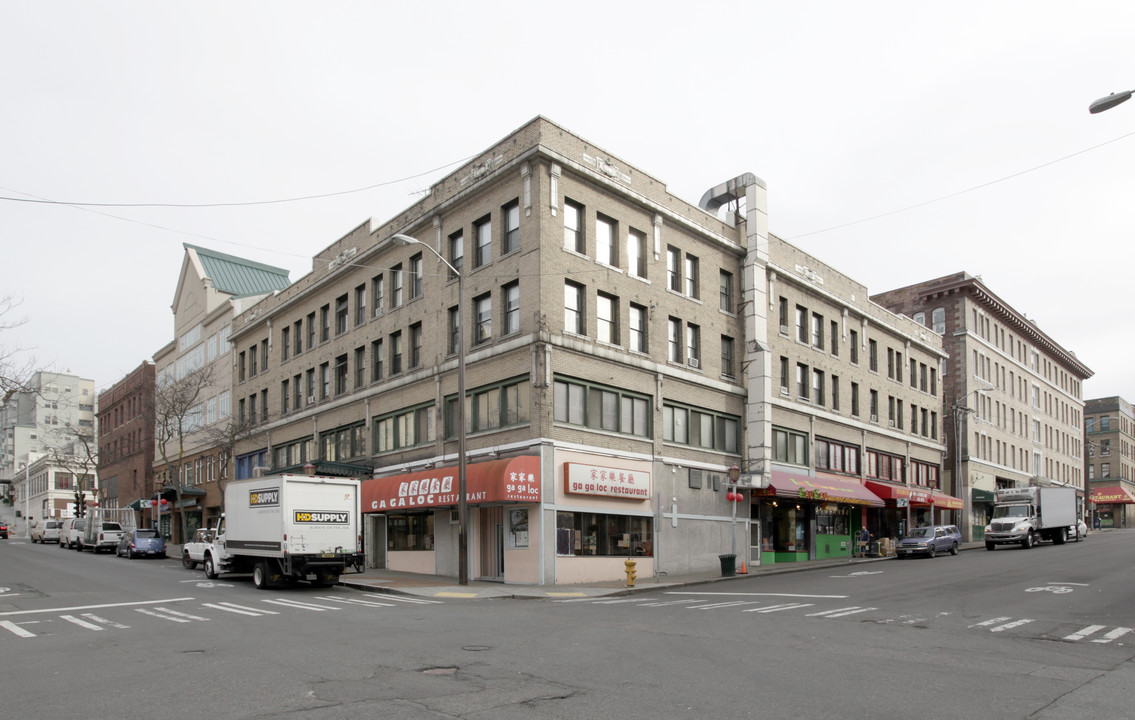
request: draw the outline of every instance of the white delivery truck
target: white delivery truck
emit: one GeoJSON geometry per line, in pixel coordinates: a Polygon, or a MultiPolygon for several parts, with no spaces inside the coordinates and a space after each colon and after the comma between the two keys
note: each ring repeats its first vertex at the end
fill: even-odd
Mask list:
{"type": "Polygon", "coordinates": [[[205,548],[202,562],[206,576],[212,579],[224,572],[251,572],[255,587],[264,589],[276,583],[309,580],[317,586],[334,585],[349,566],[362,566],[360,487],[358,479],[300,475],[270,475],[256,478],[230,481],[225,488],[225,511],[212,531],[212,540],[205,548]]]}
{"type": "Polygon", "coordinates": [[[984,537],[986,549],[991,550],[1002,544],[1019,544],[1024,548],[1030,548],[1042,539],[1062,545],[1067,539],[1069,526],[1077,523],[1076,492],[1073,488],[1040,487],[1001,489],[996,493],[993,519],[986,527],[984,537]]]}

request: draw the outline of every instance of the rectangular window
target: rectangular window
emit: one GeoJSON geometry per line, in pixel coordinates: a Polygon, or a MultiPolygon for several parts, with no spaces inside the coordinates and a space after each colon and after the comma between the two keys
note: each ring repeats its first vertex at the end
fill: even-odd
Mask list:
{"type": "Polygon", "coordinates": [[[734,285],[733,274],[722,269],[719,274],[719,309],[724,312],[733,313],[734,309],[733,296],[734,294],[733,283],[734,285]]]}
{"type": "Polygon", "coordinates": [[[519,295],[519,282],[515,281],[506,285],[502,288],[504,320],[503,327],[503,336],[520,332],[519,295]]]}
{"type": "Polygon", "coordinates": [[[289,403],[291,397],[290,388],[290,380],[283,380],[281,383],[281,390],[280,394],[281,404],[281,415],[286,415],[290,412],[289,403]]]}
{"type": "Polygon", "coordinates": [[[246,377],[246,353],[242,351],[238,355],[237,369],[238,379],[239,382],[243,382],[246,377]]]}
{"type": "Polygon", "coordinates": [[[258,349],[255,344],[248,349],[248,357],[249,361],[248,372],[249,377],[255,377],[258,373],[258,349]]]}
{"type": "Polygon", "coordinates": [[[773,443],[774,461],[801,466],[808,466],[808,436],[804,433],[773,427],[773,443]]]}
{"type": "MultiPolygon", "coordinates": [[[[459,231],[450,235],[448,239],[448,247],[449,261],[455,271],[461,272],[463,268],[463,231],[459,231]]],[[[449,270],[449,279],[452,280],[456,279],[456,275],[453,270],[449,270]]]]}
{"type": "Polygon", "coordinates": [[[383,274],[380,274],[372,278],[371,286],[372,294],[371,306],[372,308],[372,316],[377,317],[383,313],[385,296],[384,294],[385,286],[383,274]]]}
{"type": "Polygon", "coordinates": [[[681,255],[680,250],[672,246],[667,246],[667,268],[668,288],[675,292],[681,292],[682,288],[681,263],[681,255]]]}
{"type": "Polygon", "coordinates": [[[433,404],[416,407],[383,416],[376,417],[373,422],[374,446],[375,452],[385,452],[433,442],[435,433],[433,404]]]}
{"type": "Polygon", "coordinates": [[[504,255],[519,249],[519,235],[520,213],[519,200],[514,200],[502,208],[502,249],[501,254],[504,255]]]}
{"type": "Polygon", "coordinates": [[[307,402],[309,405],[316,402],[316,384],[315,369],[314,368],[306,370],[306,384],[308,397],[307,402]]]}
{"type": "Polygon", "coordinates": [[[628,233],[627,242],[628,264],[628,274],[636,277],[643,278],[647,278],[647,272],[646,255],[647,251],[646,238],[645,234],[632,229],[628,233]]]}
{"type": "Polygon", "coordinates": [[[853,364],[859,364],[859,350],[858,333],[854,330],[849,330],[849,348],[850,362],[853,364]]]}
{"type": "Polygon", "coordinates": [[[492,309],[491,294],[487,293],[473,299],[474,319],[474,335],[472,343],[474,345],[486,342],[492,338],[492,309]]]}
{"type": "Polygon", "coordinates": [[[570,512],[558,511],[556,515],[556,554],[564,556],[626,557],[649,557],[653,555],[654,541],[652,522],[650,517],[582,512],[570,512]]]}
{"type": "Polygon", "coordinates": [[[789,321],[789,306],[787,298],[781,296],[779,299],[779,330],[780,334],[787,336],[789,329],[788,325],[789,321]]]}
{"type": "Polygon", "coordinates": [[[473,265],[474,269],[486,265],[492,261],[492,228],[490,216],[485,216],[474,223],[474,235],[475,239],[474,260],[473,265]]]}
{"type": "Polygon", "coordinates": [[[325,342],[329,340],[331,324],[330,305],[328,304],[320,307],[320,342],[325,342]]]}
{"type": "Polygon", "coordinates": [[[291,339],[290,337],[291,327],[286,325],[281,331],[281,336],[280,341],[282,352],[282,361],[288,360],[291,352],[291,339]]]}
{"type": "Polygon", "coordinates": [[[629,313],[629,318],[630,350],[643,353],[648,353],[647,332],[647,312],[645,307],[631,303],[629,313]]]}
{"type": "Polygon", "coordinates": [[[348,384],[348,357],[345,353],[336,357],[334,371],[335,393],[337,397],[346,393],[348,384]]]}
{"type": "Polygon", "coordinates": [[[618,298],[604,293],[597,293],[597,303],[596,312],[597,330],[596,339],[601,342],[612,344],[619,344],[618,309],[618,298]]]}
{"type": "Polygon", "coordinates": [[[721,375],[727,378],[735,378],[734,361],[734,341],[732,337],[721,336],[721,375]]]}
{"type": "Polygon", "coordinates": [[[895,351],[891,348],[887,348],[887,370],[888,378],[895,379],[895,351]]]}
{"type": "Polygon", "coordinates": [[[809,367],[802,363],[797,363],[796,381],[797,393],[798,398],[805,400],[809,399],[810,382],[809,373],[809,367]]]}
{"type": "Polygon", "coordinates": [[[831,406],[832,410],[838,412],[840,409],[840,392],[839,377],[833,374],[830,379],[831,406]]]}
{"type": "Polygon", "coordinates": [[[301,354],[303,350],[302,329],[302,320],[297,320],[294,324],[293,328],[294,342],[294,354],[297,356],[301,354]]]}
{"type": "Polygon", "coordinates": [[[409,299],[414,299],[422,295],[423,263],[423,257],[420,252],[411,257],[409,261],[409,280],[410,284],[409,293],[409,299]]]}
{"type": "Polygon", "coordinates": [[[720,414],[690,406],[681,406],[674,404],[666,404],[663,408],[663,441],[690,445],[701,448],[719,450],[725,452],[737,452],[740,442],[740,419],[735,416],[720,414]]]}
{"type": "Polygon", "coordinates": [[[582,254],[586,254],[585,242],[583,230],[583,221],[584,211],[583,206],[565,198],[563,211],[564,219],[564,248],[582,254]]]}
{"type": "Polygon", "coordinates": [[[688,364],[692,367],[700,367],[701,356],[700,351],[700,326],[688,323],[686,327],[686,357],[688,364]]]}
{"type": "Polygon", "coordinates": [[[460,309],[457,305],[449,309],[448,314],[448,341],[447,352],[451,355],[456,354],[459,350],[461,341],[460,334],[460,309]]]}
{"type": "Polygon", "coordinates": [[[668,362],[679,363],[682,361],[681,353],[682,341],[682,321],[676,318],[669,318],[668,323],[668,362]]]}
{"type": "Polygon", "coordinates": [[[402,266],[399,262],[391,270],[391,283],[390,306],[392,310],[399,307],[403,304],[403,289],[404,279],[402,266]]]}
{"type": "Polygon", "coordinates": [[[383,349],[383,340],[379,339],[371,342],[371,356],[372,362],[371,377],[371,381],[374,382],[381,380],[383,376],[383,364],[384,360],[383,349]]]}
{"type": "Polygon", "coordinates": [[[826,404],[824,392],[824,375],[823,371],[817,369],[813,369],[812,376],[812,398],[814,403],[821,406],[826,404]]]}
{"type": "Polygon", "coordinates": [[[420,367],[422,363],[422,351],[423,333],[422,322],[411,324],[409,330],[409,348],[410,352],[409,361],[409,368],[415,368],[420,367]]]}
{"type": "Polygon", "coordinates": [[[299,411],[303,406],[303,390],[302,375],[296,374],[292,379],[292,383],[293,401],[292,406],[295,411],[299,411]]]}
{"type": "Polygon", "coordinates": [[[913,358],[909,358],[909,367],[910,387],[917,389],[918,384],[917,375],[917,361],[913,358]]]}
{"type": "Polygon", "coordinates": [[[808,343],[809,339],[808,334],[808,312],[806,308],[798,305],[795,309],[796,313],[796,338],[798,342],[804,343],[808,343]]]}
{"type": "Polygon", "coordinates": [[[868,340],[869,358],[869,369],[874,372],[878,372],[878,351],[877,342],[872,339],[868,340]]]}
{"type": "Polygon", "coordinates": [[[823,316],[817,313],[812,313],[812,346],[823,351],[824,348],[824,321],[823,316]]]}
{"type": "Polygon", "coordinates": [[[327,400],[330,396],[330,391],[331,371],[330,364],[325,362],[319,366],[320,400],[327,400]]]}
{"type": "Polygon", "coordinates": [[[366,384],[366,361],[365,356],[366,350],[365,346],[355,348],[354,357],[355,377],[354,384],[355,388],[360,388],[366,384]]]}
{"type": "Polygon", "coordinates": [[[877,390],[870,390],[870,418],[871,422],[877,422],[878,418],[879,398],[877,390]]]}
{"type": "Polygon", "coordinates": [[[401,331],[396,331],[390,334],[390,371],[393,376],[402,372],[402,358],[403,352],[401,331]]]}
{"type": "Polygon", "coordinates": [[[838,322],[833,320],[830,324],[830,351],[833,356],[839,356],[839,327],[838,322]]]}
{"type": "Polygon", "coordinates": [[[367,319],[366,285],[362,284],[355,288],[355,323],[356,327],[363,324],[367,319]]]}
{"type": "Polygon", "coordinates": [[[335,316],[335,329],[336,335],[340,335],[346,332],[348,328],[349,317],[348,296],[345,294],[336,299],[335,316]]]}
{"type": "Polygon", "coordinates": [[[567,280],[564,287],[564,303],[565,307],[564,326],[565,332],[581,335],[585,334],[584,315],[584,290],[583,286],[567,280]]]}
{"type": "Polygon", "coordinates": [[[618,267],[617,229],[617,225],[614,220],[601,215],[596,215],[596,261],[614,267],[618,267]]]}
{"type": "Polygon", "coordinates": [[[790,363],[789,358],[782,356],[780,358],[780,390],[781,394],[786,396],[790,394],[790,363]]]}
{"type": "Polygon", "coordinates": [[[687,255],[685,261],[685,279],[686,295],[691,298],[698,299],[700,294],[699,259],[691,255],[687,255]]]}

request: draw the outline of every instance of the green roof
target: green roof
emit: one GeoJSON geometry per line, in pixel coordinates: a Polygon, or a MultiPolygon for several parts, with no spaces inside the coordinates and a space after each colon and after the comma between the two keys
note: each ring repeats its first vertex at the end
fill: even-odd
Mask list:
{"type": "Polygon", "coordinates": [[[216,290],[238,297],[243,297],[266,294],[287,288],[290,284],[287,270],[236,257],[197,246],[186,244],[185,247],[195,250],[208,277],[216,290]]]}

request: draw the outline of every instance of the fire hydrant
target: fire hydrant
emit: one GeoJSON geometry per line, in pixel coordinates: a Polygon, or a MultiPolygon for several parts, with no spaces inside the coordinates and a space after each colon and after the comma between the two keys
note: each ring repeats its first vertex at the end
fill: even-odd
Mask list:
{"type": "Polygon", "coordinates": [[[634,587],[636,576],[637,578],[636,566],[636,562],[632,559],[625,560],[626,584],[627,587],[634,587]]]}

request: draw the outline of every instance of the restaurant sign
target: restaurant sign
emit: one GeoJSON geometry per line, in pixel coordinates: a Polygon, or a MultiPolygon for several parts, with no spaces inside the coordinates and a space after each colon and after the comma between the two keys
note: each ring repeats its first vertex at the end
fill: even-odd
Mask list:
{"type": "Polygon", "coordinates": [[[571,494],[612,497],[645,500],[649,500],[651,496],[651,473],[647,471],[637,471],[576,463],[564,463],[565,492],[571,494]]]}

